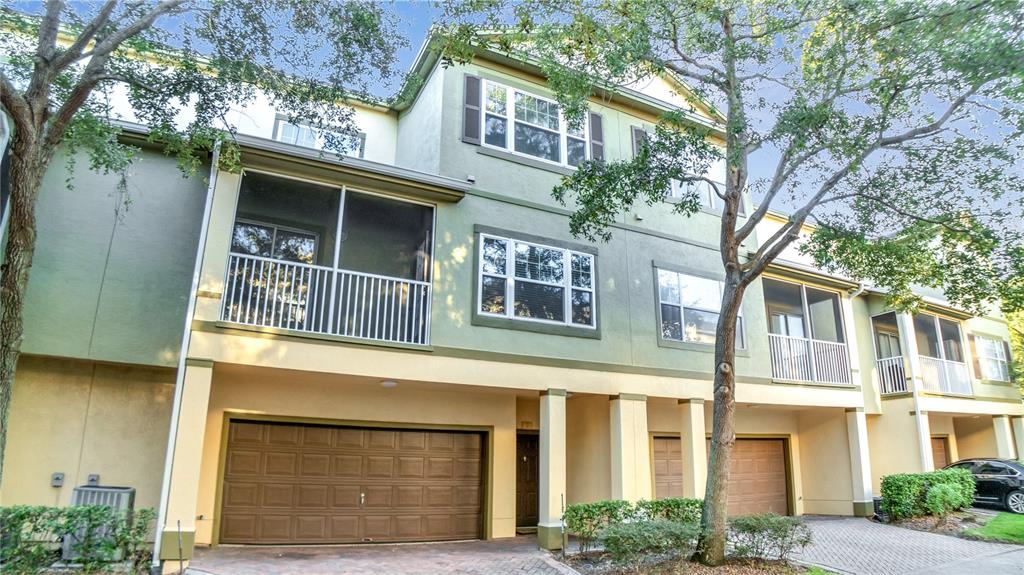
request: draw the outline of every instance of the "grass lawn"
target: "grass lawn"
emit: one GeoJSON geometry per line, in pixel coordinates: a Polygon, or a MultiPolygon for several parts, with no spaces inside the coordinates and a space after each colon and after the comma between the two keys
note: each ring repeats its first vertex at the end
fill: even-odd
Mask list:
{"type": "Polygon", "coordinates": [[[1012,543],[1024,544],[1024,515],[1002,512],[982,527],[975,529],[965,530],[963,534],[973,538],[1012,543]]]}

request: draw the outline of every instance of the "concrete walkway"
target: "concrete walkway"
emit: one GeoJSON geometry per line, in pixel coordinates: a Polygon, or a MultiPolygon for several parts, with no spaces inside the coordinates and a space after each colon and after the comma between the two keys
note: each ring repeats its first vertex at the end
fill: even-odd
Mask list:
{"type": "Polygon", "coordinates": [[[186,571],[187,575],[382,575],[574,575],[574,571],[559,563],[546,552],[537,547],[535,535],[507,539],[443,543],[268,547],[223,545],[213,549],[205,548],[197,549],[195,557],[186,571]]]}
{"type": "Polygon", "coordinates": [[[813,544],[795,559],[801,562],[816,565],[837,573],[855,575],[963,574],[978,575],[998,574],[1005,575],[1024,575],[1024,546],[980,542],[886,525],[861,518],[815,517],[807,516],[806,520],[813,533],[813,544]]]}

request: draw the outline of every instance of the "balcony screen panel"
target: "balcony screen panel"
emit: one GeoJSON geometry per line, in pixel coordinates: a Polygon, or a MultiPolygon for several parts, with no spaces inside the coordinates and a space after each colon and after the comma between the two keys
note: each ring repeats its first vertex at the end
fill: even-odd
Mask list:
{"type": "Polygon", "coordinates": [[[808,307],[813,338],[818,340],[834,342],[844,342],[840,308],[837,294],[830,292],[808,287],[806,289],[808,307]]]}
{"type": "Polygon", "coordinates": [[[551,321],[564,322],[565,318],[564,297],[564,287],[524,281],[515,281],[515,295],[514,312],[516,316],[551,321]]]}
{"type": "Polygon", "coordinates": [[[255,172],[248,172],[243,176],[237,207],[235,233],[232,238],[232,251],[243,254],[264,256],[289,261],[327,266],[333,265],[333,253],[337,223],[340,189],[286,178],[271,176],[255,172]],[[247,237],[251,232],[240,226],[253,223],[275,229],[276,242],[272,239],[269,245],[260,247],[258,253],[246,248],[245,243],[256,238],[247,237]]]}
{"type": "Polygon", "coordinates": [[[348,270],[404,279],[423,281],[428,281],[433,233],[433,213],[431,207],[362,193],[349,191],[346,195],[340,258],[340,267],[348,270]]]}
{"type": "Polygon", "coordinates": [[[914,324],[919,354],[930,357],[937,358],[941,357],[939,349],[939,339],[936,331],[934,315],[920,314],[914,317],[914,324]]]}
{"type": "Polygon", "coordinates": [[[803,318],[803,306],[800,285],[786,282],[769,279],[763,280],[766,303],[770,313],[786,314],[803,318]]]}
{"type": "Polygon", "coordinates": [[[942,339],[943,349],[946,360],[960,362],[964,362],[964,356],[959,326],[957,323],[943,319],[939,319],[939,325],[942,339]]]}

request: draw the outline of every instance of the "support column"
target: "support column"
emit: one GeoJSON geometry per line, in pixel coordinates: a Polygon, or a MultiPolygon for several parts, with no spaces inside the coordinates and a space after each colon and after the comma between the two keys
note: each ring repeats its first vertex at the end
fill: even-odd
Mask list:
{"type": "Polygon", "coordinates": [[[652,499],[651,457],[647,420],[646,396],[634,394],[622,394],[610,397],[611,461],[611,498],[632,501],[652,499]]]}
{"type": "Polygon", "coordinates": [[[683,472],[683,497],[704,499],[706,489],[707,467],[707,452],[705,420],[703,399],[684,399],[678,401],[681,421],[681,448],[683,472]]]}
{"type": "Polygon", "coordinates": [[[873,513],[873,498],[869,448],[865,414],[863,408],[852,408],[846,410],[846,417],[848,441],[851,461],[852,483],[852,494],[853,512],[855,516],[870,517],[873,513]]]}
{"type": "Polygon", "coordinates": [[[1015,416],[1010,418],[1011,427],[1014,437],[1014,442],[1016,449],[1018,459],[1024,459],[1024,417],[1020,416],[1015,416]]]}
{"type": "Polygon", "coordinates": [[[994,430],[997,457],[1004,459],[1016,459],[1017,455],[1014,443],[1014,439],[1009,416],[1005,415],[997,415],[992,417],[992,421],[994,430]]]}
{"type": "Polygon", "coordinates": [[[179,555],[179,525],[180,521],[181,559],[190,560],[194,548],[196,528],[195,522],[200,472],[213,369],[213,361],[188,358],[186,362],[185,374],[182,383],[181,401],[169,483],[165,488],[168,493],[167,510],[161,533],[161,543],[160,560],[167,561],[166,565],[177,571],[179,555]]]}
{"type": "Polygon", "coordinates": [[[538,542],[543,549],[553,550],[562,548],[562,512],[566,488],[566,389],[549,389],[541,393],[540,403],[539,476],[539,509],[538,542]]]}
{"type": "Polygon", "coordinates": [[[911,415],[915,418],[916,427],[918,432],[918,444],[921,470],[926,472],[934,470],[934,464],[931,449],[930,424],[926,412],[922,411],[920,405],[920,391],[922,387],[922,379],[919,354],[912,314],[906,313],[897,313],[897,321],[901,342],[904,347],[910,375],[910,383],[914,406],[914,410],[911,415]]]}

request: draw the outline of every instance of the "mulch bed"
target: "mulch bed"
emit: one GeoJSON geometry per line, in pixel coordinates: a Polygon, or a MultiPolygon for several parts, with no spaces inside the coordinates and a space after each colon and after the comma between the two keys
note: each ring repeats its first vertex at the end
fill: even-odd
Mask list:
{"type": "Polygon", "coordinates": [[[992,517],[982,516],[967,511],[950,514],[944,522],[939,522],[935,517],[929,516],[905,519],[890,523],[893,525],[910,529],[952,536],[959,536],[963,530],[978,528],[992,517]]]}
{"type": "Polygon", "coordinates": [[[806,572],[805,568],[784,562],[777,562],[742,560],[730,560],[724,566],[710,567],[675,556],[652,557],[638,570],[624,568],[613,563],[606,553],[598,551],[591,552],[574,554],[565,558],[566,563],[584,575],[756,575],[796,575],[806,572]]]}

